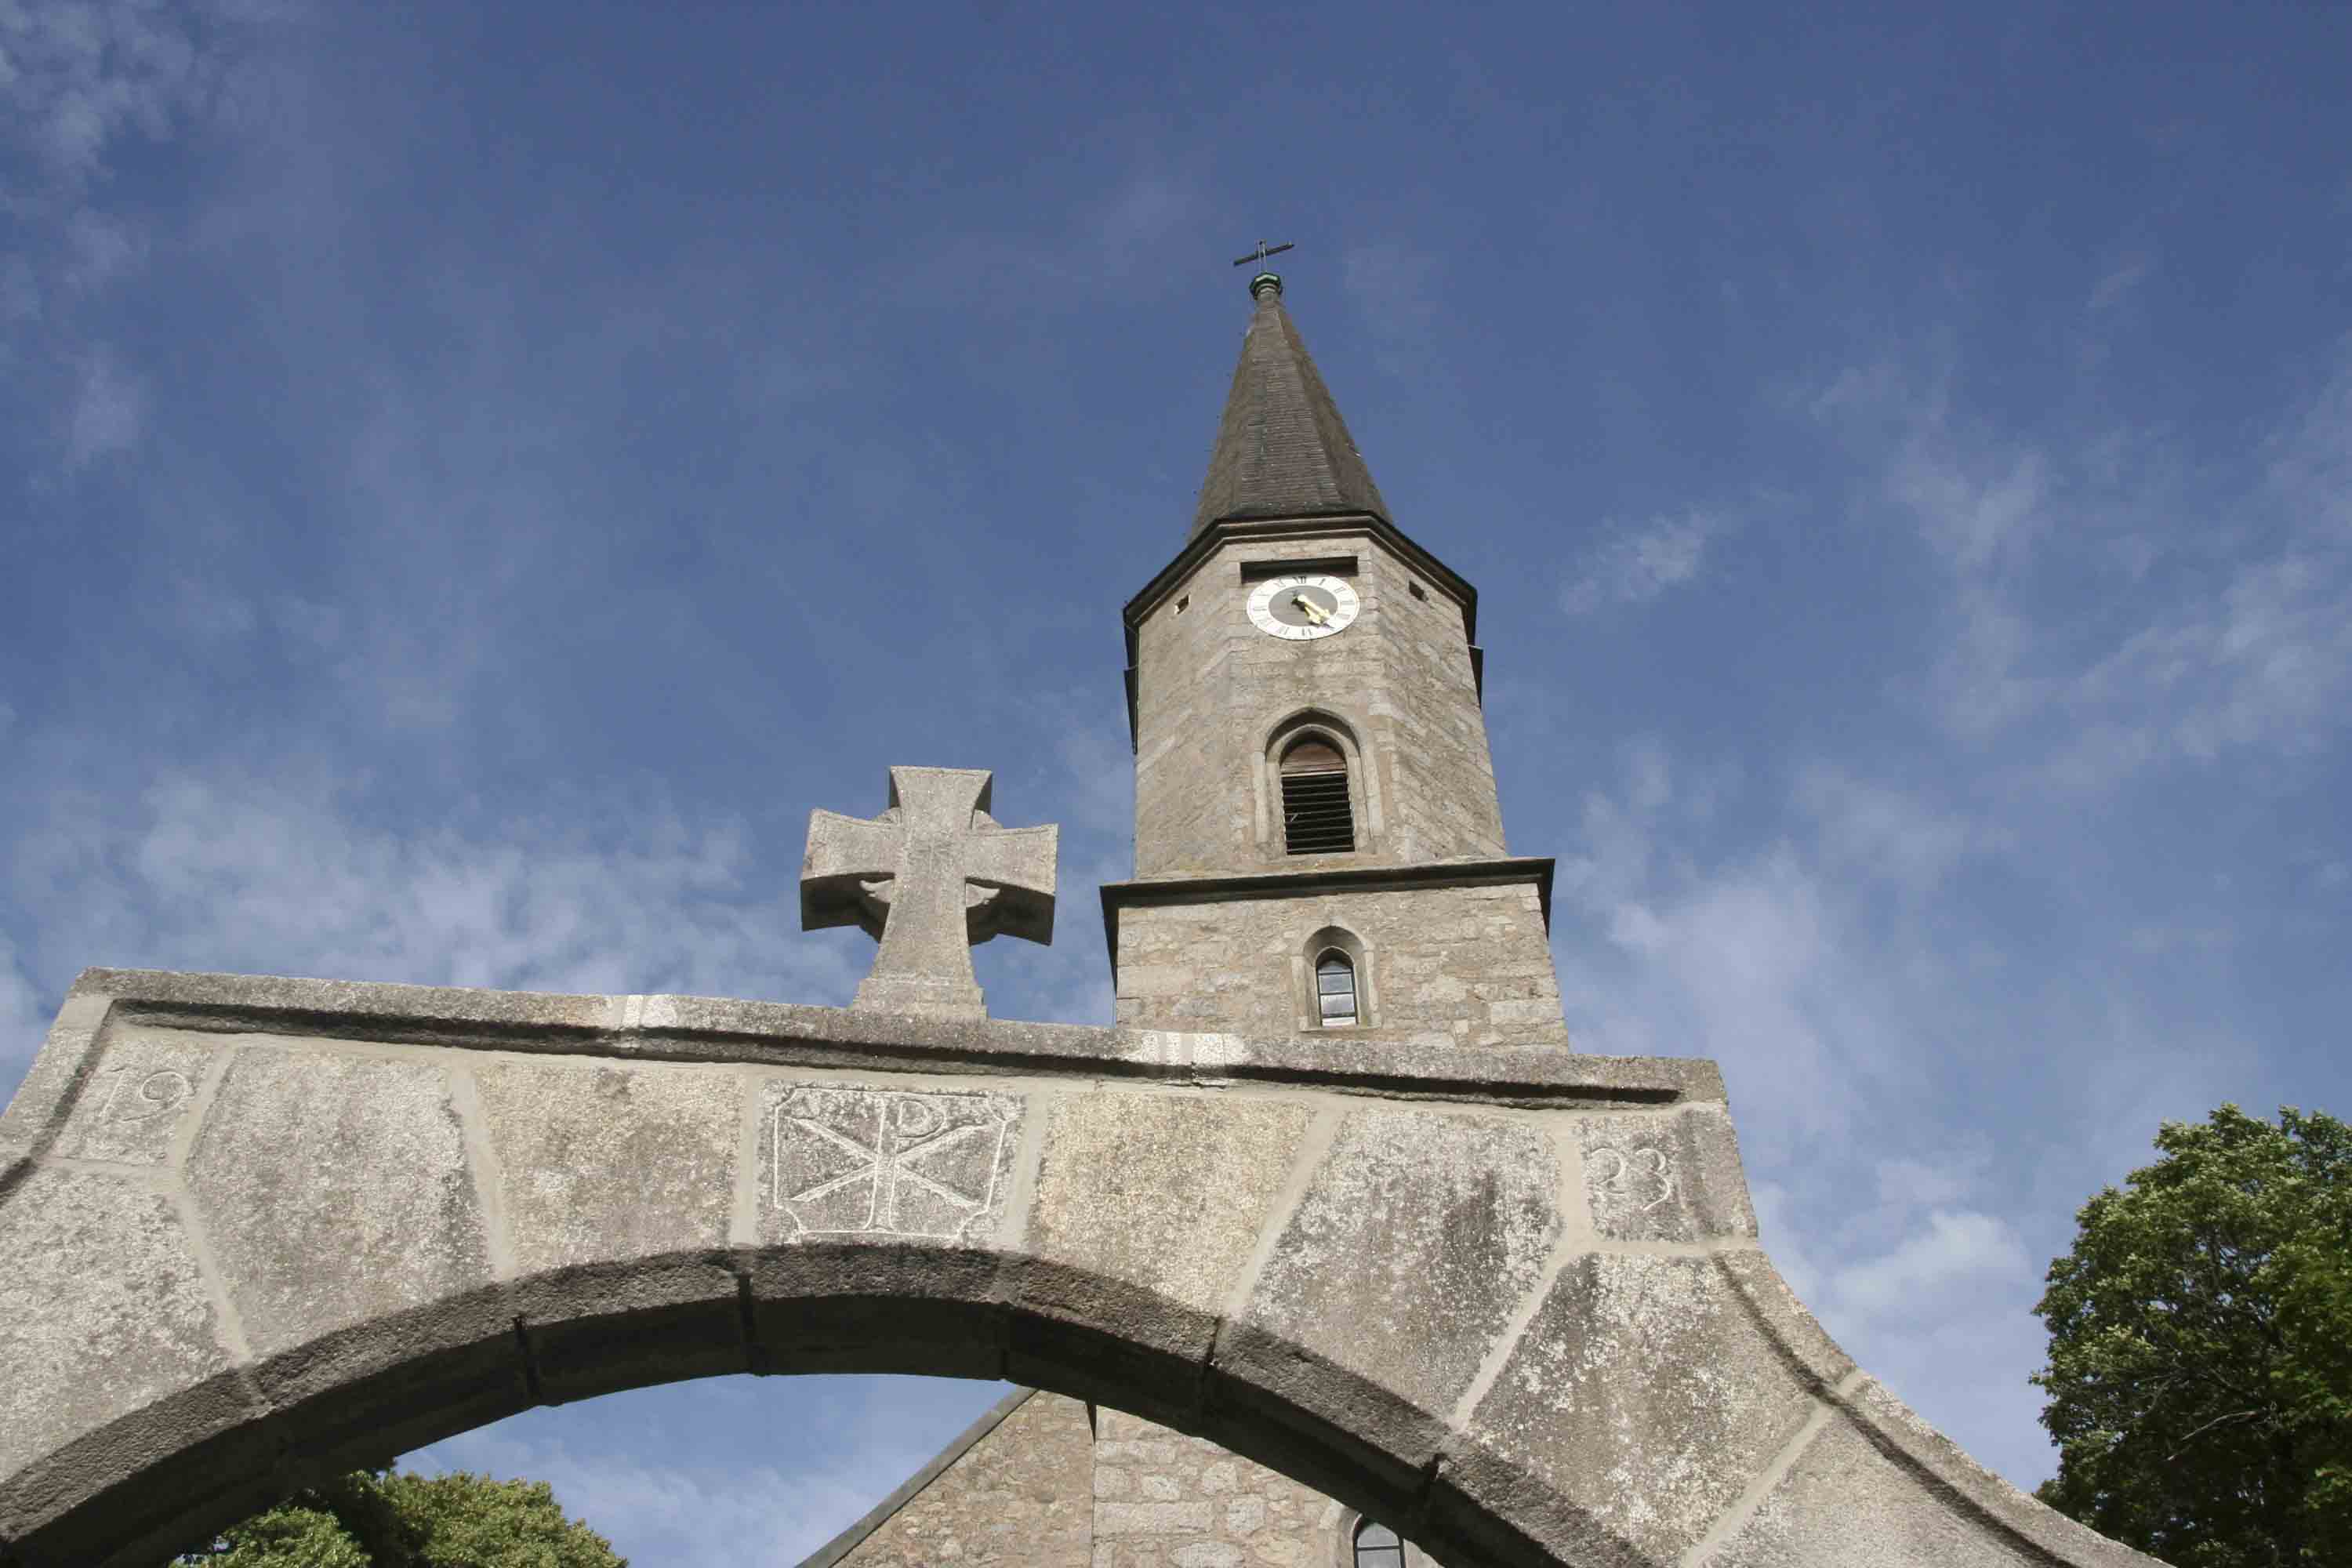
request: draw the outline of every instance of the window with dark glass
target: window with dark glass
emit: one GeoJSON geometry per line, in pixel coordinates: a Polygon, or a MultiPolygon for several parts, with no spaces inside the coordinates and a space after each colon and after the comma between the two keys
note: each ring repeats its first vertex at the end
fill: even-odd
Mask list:
{"type": "Polygon", "coordinates": [[[1292,855],[1352,851],[1355,844],[1346,759],[1335,744],[1320,736],[1307,736],[1293,743],[1282,754],[1279,770],[1284,815],[1285,847],[1292,855]]]}
{"type": "Polygon", "coordinates": [[[1359,1021],[1357,978],[1353,963],[1344,953],[1328,950],[1318,960],[1316,975],[1319,1022],[1326,1026],[1353,1026],[1359,1021]]]}
{"type": "Polygon", "coordinates": [[[1354,1541],[1354,1563],[1357,1568],[1404,1568],[1403,1544],[1394,1531],[1371,1521],[1364,1521],[1357,1529],[1354,1541]]]}

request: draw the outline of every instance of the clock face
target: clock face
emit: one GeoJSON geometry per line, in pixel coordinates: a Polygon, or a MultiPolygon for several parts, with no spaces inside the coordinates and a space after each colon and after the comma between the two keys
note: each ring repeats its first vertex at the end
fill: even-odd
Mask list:
{"type": "Polygon", "coordinates": [[[1252,622],[1268,635],[1290,640],[1309,640],[1333,635],[1351,625],[1361,606],[1356,589],[1343,578],[1326,575],[1299,575],[1271,578],[1258,583],[1248,596],[1247,610],[1252,622]]]}

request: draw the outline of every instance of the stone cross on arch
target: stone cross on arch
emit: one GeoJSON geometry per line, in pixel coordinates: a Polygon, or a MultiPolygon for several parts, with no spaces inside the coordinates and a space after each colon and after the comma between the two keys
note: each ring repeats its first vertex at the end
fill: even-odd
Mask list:
{"type": "Polygon", "coordinates": [[[1003,933],[1049,945],[1054,925],[1057,826],[1003,829],[989,815],[992,773],[987,770],[890,767],[889,805],[877,819],[861,819],[821,809],[812,812],[801,880],[803,930],[856,924],[880,942],[873,970],[857,989],[854,1007],[975,1020],[988,1016],[971,961],[970,946],[1003,933]]]}

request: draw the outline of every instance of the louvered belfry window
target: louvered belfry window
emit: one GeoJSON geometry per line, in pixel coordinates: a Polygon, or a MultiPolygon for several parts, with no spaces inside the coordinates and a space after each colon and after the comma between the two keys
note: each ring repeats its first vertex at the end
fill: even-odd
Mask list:
{"type": "Polygon", "coordinates": [[[1279,764],[1286,852],[1294,855],[1353,851],[1355,841],[1346,759],[1330,741],[1311,735],[1293,743],[1283,754],[1279,764]]]}
{"type": "Polygon", "coordinates": [[[1356,1026],[1360,1017],[1357,978],[1353,963],[1344,953],[1328,950],[1317,962],[1317,988],[1319,1023],[1325,1027],[1356,1026]]]}

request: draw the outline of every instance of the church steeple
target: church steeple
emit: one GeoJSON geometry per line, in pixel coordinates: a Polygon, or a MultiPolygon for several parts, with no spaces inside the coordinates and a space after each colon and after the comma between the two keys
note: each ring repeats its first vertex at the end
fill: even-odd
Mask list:
{"type": "Polygon", "coordinates": [[[1192,524],[1192,534],[1225,521],[1363,515],[1388,518],[1386,505],[1284,305],[1280,278],[1264,271],[1250,281],[1255,307],[1244,338],[1192,524]]]}
{"type": "Polygon", "coordinates": [[[1254,309],[1190,536],[1171,562],[1127,605],[1128,686],[1136,753],[1136,879],[1101,889],[1122,1024],[1261,1040],[1343,1035],[1351,1046],[1565,1047],[1568,1039],[1545,930],[1553,863],[1507,853],[1482,711],[1474,588],[1397,529],[1282,302],[1279,279],[1264,272],[1253,280],[1254,309]]]}

